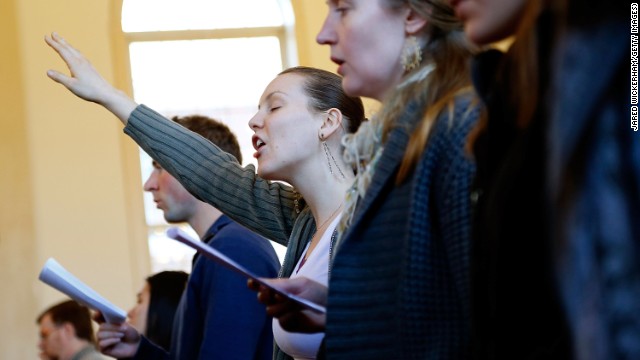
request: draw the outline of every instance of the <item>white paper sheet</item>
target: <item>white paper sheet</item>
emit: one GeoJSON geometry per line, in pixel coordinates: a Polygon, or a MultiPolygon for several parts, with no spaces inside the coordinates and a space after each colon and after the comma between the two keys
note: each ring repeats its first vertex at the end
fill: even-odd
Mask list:
{"type": "Polygon", "coordinates": [[[172,227],[167,230],[167,236],[187,245],[193,248],[206,257],[228,268],[256,281],[261,284],[271,289],[275,292],[283,296],[304,307],[319,313],[326,313],[325,307],[290,293],[288,293],[269,284],[264,281],[239,264],[212,247],[198,240],[193,239],[183,231],[178,228],[172,227]]]}
{"type": "Polygon", "coordinates": [[[49,258],[44,265],[40,273],[39,278],[41,281],[69,296],[69,297],[90,308],[101,312],[107,322],[114,324],[122,324],[127,318],[126,312],[111,303],[95,291],[82,282],[63,267],[53,258],[49,258]]]}

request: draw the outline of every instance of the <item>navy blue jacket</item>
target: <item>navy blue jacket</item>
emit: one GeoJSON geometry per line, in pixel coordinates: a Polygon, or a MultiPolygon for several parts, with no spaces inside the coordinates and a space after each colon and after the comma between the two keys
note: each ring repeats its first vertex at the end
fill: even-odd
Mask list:
{"type": "MultiPolygon", "coordinates": [[[[272,356],[273,340],[271,318],[267,317],[264,306],[257,301],[255,293],[247,288],[246,278],[223,267],[214,262],[196,254],[194,258],[194,266],[176,314],[170,354],[144,338],[134,359],[209,359],[270,360],[272,356]]],[[[275,251],[267,240],[251,232],[223,215],[210,228],[202,240],[254,273],[264,277],[276,278],[280,266],[275,251]]]]}

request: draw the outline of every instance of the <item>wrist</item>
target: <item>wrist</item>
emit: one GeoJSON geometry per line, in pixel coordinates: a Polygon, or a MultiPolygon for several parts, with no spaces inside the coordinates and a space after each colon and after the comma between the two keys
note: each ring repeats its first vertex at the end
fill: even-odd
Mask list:
{"type": "Polygon", "coordinates": [[[131,114],[135,109],[139,105],[125,93],[123,91],[113,88],[112,88],[106,93],[108,94],[100,104],[119,118],[124,125],[126,125],[131,114]]]}

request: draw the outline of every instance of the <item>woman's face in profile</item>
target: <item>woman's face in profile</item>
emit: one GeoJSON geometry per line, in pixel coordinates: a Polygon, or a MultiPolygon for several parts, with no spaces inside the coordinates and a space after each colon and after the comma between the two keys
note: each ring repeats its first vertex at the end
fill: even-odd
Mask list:
{"type": "Polygon", "coordinates": [[[457,17],[463,22],[466,35],[473,42],[481,45],[501,40],[514,34],[520,21],[524,14],[526,0],[449,0],[452,7],[455,11],[457,17]]]}
{"type": "Polygon", "coordinates": [[[128,314],[129,323],[141,334],[146,334],[146,327],[150,298],[150,288],[149,283],[145,282],[144,286],[137,295],[137,301],[136,305],[129,310],[128,314]]]}
{"type": "Polygon", "coordinates": [[[258,162],[258,175],[265,179],[272,180],[281,180],[290,182],[299,173],[309,166],[317,166],[320,143],[318,139],[319,130],[322,123],[322,114],[315,114],[311,112],[308,105],[310,100],[304,89],[304,77],[294,73],[288,73],[277,76],[266,88],[259,102],[259,110],[249,122],[249,126],[254,132],[252,139],[253,144],[256,151],[254,155],[258,162]]]}
{"type": "Polygon", "coordinates": [[[316,38],[318,44],[329,45],[331,49],[331,60],[338,65],[337,73],[343,76],[343,87],[346,93],[352,96],[364,96],[382,100],[387,92],[399,82],[404,72],[400,60],[406,37],[405,20],[408,9],[391,9],[385,0],[331,0],[327,2],[329,9],[322,28],[316,38]]]}

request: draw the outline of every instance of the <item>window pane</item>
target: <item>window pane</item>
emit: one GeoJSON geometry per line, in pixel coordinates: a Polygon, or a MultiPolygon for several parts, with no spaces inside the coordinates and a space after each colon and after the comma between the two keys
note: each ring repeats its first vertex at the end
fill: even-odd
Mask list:
{"type": "Polygon", "coordinates": [[[257,37],[232,39],[153,42],[134,42],[130,46],[132,72],[135,76],[133,86],[136,99],[145,102],[156,102],[160,104],[166,104],[175,109],[199,107],[230,107],[251,105],[257,107],[259,98],[264,88],[282,68],[279,39],[275,37],[257,37]]]}
{"type": "MultiPolygon", "coordinates": [[[[150,229],[148,241],[151,260],[151,273],[156,273],[165,270],[182,270],[190,274],[192,268],[192,259],[196,251],[190,247],[167,237],[166,230],[169,226],[150,229]]],[[[194,230],[189,226],[184,224],[179,227],[194,238],[198,237],[194,230]]]]}
{"type": "Polygon", "coordinates": [[[130,52],[134,94],[136,101],[146,104],[167,116],[198,114],[211,116],[226,123],[238,137],[245,164],[253,162],[253,147],[251,143],[252,133],[247,123],[257,109],[259,99],[265,87],[282,70],[282,65],[279,40],[274,37],[232,39],[154,42],[139,42],[130,44],[130,52]]]}
{"type": "Polygon", "coordinates": [[[255,27],[283,26],[282,12],[277,0],[163,0],[124,0],[122,14],[122,27],[125,32],[215,29],[255,27]],[[233,13],[237,16],[229,16],[233,13]]]}

